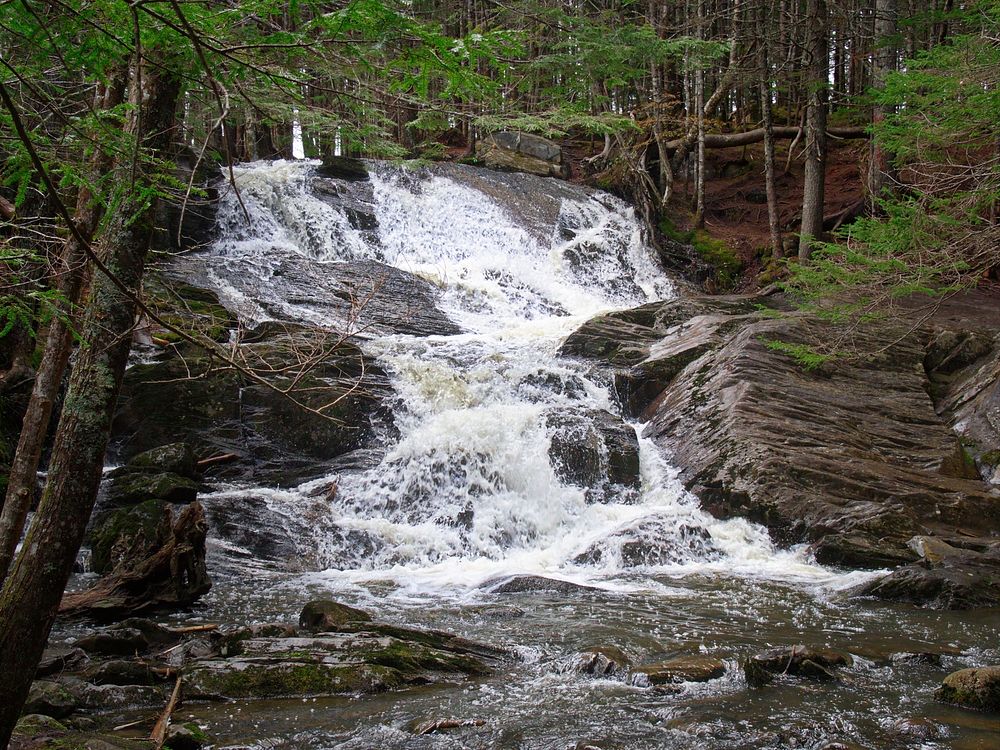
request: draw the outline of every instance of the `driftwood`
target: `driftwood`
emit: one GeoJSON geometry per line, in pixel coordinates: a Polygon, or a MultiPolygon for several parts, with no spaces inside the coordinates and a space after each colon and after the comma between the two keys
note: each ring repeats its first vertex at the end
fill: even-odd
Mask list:
{"type": "Polygon", "coordinates": [[[167,705],[154,726],[149,738],[154,744],[155,750],[161,750],[164,744],[171,716],[177,704],[179,698],[182,681],[182,677],[178,676],[167,705]]]}
{"type": "MultiPolygon", "coordinates": [[[[151,546],[143,543],[138,556],[128,556],[111,572],[90,589],[65,595],[60,606],[60,614],[66,616],[90,616],[99,619],[111,619],[159,608],[175,608],[191,604],[211,588],[205,560],[205,544],[207,525],[202,504],[195,502],[183,508],[175,520],[168,504],[155,541],[151,546]]],[[[204,631],[211,628],[197,626],[204,631]]]]}
{"type": "Polygon", "coordinates": [[[217,455],[198,460],[196,466],[200,469],[220,463],[227,463],[236,460],[240,458],[239,454],[235,453],[227,453],[225,454],[217,455]]]}

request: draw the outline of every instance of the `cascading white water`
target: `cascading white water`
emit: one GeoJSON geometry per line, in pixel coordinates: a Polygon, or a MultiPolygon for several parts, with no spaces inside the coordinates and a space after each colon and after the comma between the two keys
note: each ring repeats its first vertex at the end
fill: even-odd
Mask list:
{"type": "Polygon", "coordinates": [[[652,443],[639,437],[640,488],[609,484],[597,503],[580,482],[558,470],[550,454],[560,414],[590,419],[596,410],[618,414],[608,383],[587,364],[557,356],[560,340],[592,315],[671,296],[672,286],[643,240],[631,208],[610,195],[520,175],[490,177],[454,166],[418,175],[391,165],[375,165],[363,201],[378,225],[357,227],[346,210],[313,194],[310,163],[280,163],[244,166],[237,172],[241,198],[253,218],[248,227],[235,195],[224,198],[213,277],[220,290],[252,320],[277,314],[335,326],[305,288],[292,290],[275,274],[282,258],[306,258],[314,281],[341,262],[378,261],[429,280],[440,289],[439,308],[464,331],[449,335],[375,334],[362,344],[389,373],[400,401],[394,419],[399,435],[376,466],[311,481],[294,490],[269,492],[269,501],[285,515],[311,506],[312,540],[329,578],[346,583],[389,578],[415,589],[465,588],[501,574],[529,573],[606,583],[629,568],[763,570],[779,575],[818,575],[818,570],[788,553],[775,553],[762,529],[741,521],[719,522],[701,512],[652,443]]]}

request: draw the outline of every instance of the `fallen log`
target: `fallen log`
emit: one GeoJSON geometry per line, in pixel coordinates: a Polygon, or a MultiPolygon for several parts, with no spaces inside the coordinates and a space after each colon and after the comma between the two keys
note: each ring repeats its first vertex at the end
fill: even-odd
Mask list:
{"type": "Polygon", "coordinates": [[[149,738],[154,744],[155,750],[161,750],[166,739],[166,735],[169,725],[171,716],[177,704],[179,698],[182,680],[182,676],[178,676],[167,704],[163,712],[158,719],[151,733],[149,738]]]}
{"type": "MultiPolygon", "coordinates": [[[[765,128],[758,128],[753,130],[736,133],[712,134],[705,134],[705,148],[723,148],[744,146],[763,141],[765,136],[765,128]]],[[[870,137],[865,127],[835,127],[827,129],[827,136],[838,139],[861,139],[870,137]]],[[[774,139],[794,139],[801,133],[802,128],[798,126],[780,126],[772,128],[774,139]]],[[[669,151],[673,151],[683,146],[686,142],[686,138],[682,137],[667,142],[666,147],[669,151]]]]}

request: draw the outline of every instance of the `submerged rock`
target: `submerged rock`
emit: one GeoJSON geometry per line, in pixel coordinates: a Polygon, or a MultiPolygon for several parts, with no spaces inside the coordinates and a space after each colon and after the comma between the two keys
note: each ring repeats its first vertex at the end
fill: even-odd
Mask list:
{"type": "Polygon", "coordinates": [[[935,698],[940,701],[970,708],[992,712],[1000,712],[1000,666],[987,666],[959,670],[948,675],[935,693],[935,698]]]}
{"type": "Polygon", "coordinates": [[[631,661],[627,654],[622,649],[612,646],[600,646],[587,649],[576,655],[573,661],[573,667],[574,671],[599,677],[605,677],[624,674],[628,669],[631,661]]]}
{"type": "Polygon", "coordinates": [[[661,685],[678,682],[704,682],[721,677],[725,674],[726,668],[723,660],[713,657],[697,655],[676,657],[662,662],[638,666],[633,670],[635,674],[644,676],[650,685],[661,685]]]}
{"type": "Polygon", "coordinates": [[[596,590],[594,587],[567,581],[532,575],[515,575],[513,576],[504,576],[490,579],[481,584],[480,588],[496,594],[506,594],[535,592],[574,593],[596,590]]]}

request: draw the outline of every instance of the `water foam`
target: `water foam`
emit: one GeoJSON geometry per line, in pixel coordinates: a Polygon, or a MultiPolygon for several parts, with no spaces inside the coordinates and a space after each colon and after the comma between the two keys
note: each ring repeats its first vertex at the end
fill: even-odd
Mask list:
{"type": "Polygon", "coordinates": [[[776,552],[763,529],[744,521],[718,521],[704,514],[651,441],[639,437],[641,491],[612,487],[601,503],[588,498],[587,488],[558,473],[550,456],[554,431],[552,414],[619,413],[604,373],[556,354],[561,339],[589,316],[670,296],[673,288],[645,243],[632,209],[612,196],[559,183],[558,191],[546,192],[546,181],[527,178],[482,186],[487,177],[457,168],[419,175],[386,164],[373,168],[369,195],[377,230],[354,229],[345,212],[311,193],[311,164],[281,162],[247,166],[237,173],[242,197],[253,219],[248,228],[234,195],[223,200],[220,240],[212,251],[234,265],[219,278],[220,288],[253,317],[266,316],[270,307],[312,322],[327,323],[306,292],[277,299],[268,279],[277,257],[294,255],[316,265],[362,259],[382,262],[432,281],[440,290],[439,306],[466,331],[456,336],[376,335],[364,344],[390,375],[399,400],[395,421],[399,436],[376,467],[338,474],[270,495],[268,502],[284,517],[311,507],[312,544],[325,581],[334,586],[354,586],[389,579],[409,593],[468,592],[494,576],[531,573],[625,590],[649,586],[650,574],[727,573],[827,581],[830,573],[810,563],[802,552],[776,552]],[[255,290],[231,281],[237,265],[260,280],[255,290]],[[514,203],[538,201],[533,219],[512,216],[514,203]]]}

